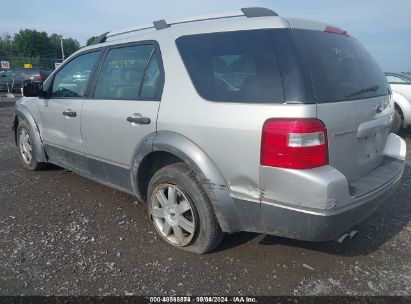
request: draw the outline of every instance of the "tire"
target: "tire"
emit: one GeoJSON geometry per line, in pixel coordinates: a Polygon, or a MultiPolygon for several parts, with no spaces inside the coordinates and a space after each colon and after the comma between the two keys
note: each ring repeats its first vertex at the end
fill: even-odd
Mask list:
{"type": "Polygon", "coordinates": [[[395,109],[393,122],[392,127],[391,129],[392,133],[398,134],[400,131],[403,124],[403,121],[402,116],[398,109],[395,109]]]}
{"type": "Polygon", "coordinates": [[[21,162],[26,169],[33,171],[39,170],[44,168],[46,164],[37,162],[36,153],[34,147],[34,143],[32,130],[28,123],[24,120],[20,120],[17,129],[16,137],[17,141],[17,145],[19,150],[19,157],[21,162]]]}
{"type": "Polygon", "coordinates": [[[175,163],[164,167],[157,171],[151,179],[149,185],[147,194],[149,215],[152,220],[158,234],[168,243],[183,250],[199,254],[206,253],[212,250],[218,246],[223,238],[223,233],[218,223],[212,206],[205,192],[199,183],[195,175],[187,165],[183,163],[175,163]]]}

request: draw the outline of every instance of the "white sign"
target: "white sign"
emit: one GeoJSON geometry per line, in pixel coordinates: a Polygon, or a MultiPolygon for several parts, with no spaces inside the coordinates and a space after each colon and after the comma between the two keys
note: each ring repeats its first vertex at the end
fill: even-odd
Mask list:
{"type": "Polygon", "coordinates": [[[55,62],[55,69],[58,69],[61,65],[62,63],[55,62]]]}
{"type": "Polygon", "coordinates": [[[8,61],[1,61],[1,68],[4,69],[10,69],[10,65],[8,61]]]}

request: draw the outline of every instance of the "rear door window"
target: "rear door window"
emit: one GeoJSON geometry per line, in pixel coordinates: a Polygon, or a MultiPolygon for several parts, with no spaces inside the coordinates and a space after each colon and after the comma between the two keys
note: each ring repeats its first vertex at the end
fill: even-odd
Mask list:
{"type": "Polygon", "coordinates": [[[284,103],[284,95],[281,77],[277,64],[277,60],[270,30],[250,30],[246,31],[226,32],[193,35],[180,37],[176,41],[178,48],[191,79],[199,95],[208,100],[220,102],[265,103],[284,103]]]}
{"type": "Polygon", "coordinates": [[[291,31],[297,46],[306,57],[309,67],[314,87],[317,102],[330,102],[359,99],[375,97],[389,94],[389,88],[383,72],[373,58],[357,40],[347,35],[343,35],[318,31],[296,29],[291,31]]]}
{"type": "Polygon", "coordinates": [[[145,73],[140,92],[140,98],[145,99],[150,99],[154,98],[159,97],[159,89],[162,78],[160,67],[156,53],[153,53],[149,64],[145,73]]]}
{"type": "Polygon", "coordinates": [[[161,75],[157,59],[154,45],[150,44],[137,45],[110,49],[102,65],[95,88],[94,97],[100,99],[121,99],[128,100],[151,99],[157,97],[161,75]]]}

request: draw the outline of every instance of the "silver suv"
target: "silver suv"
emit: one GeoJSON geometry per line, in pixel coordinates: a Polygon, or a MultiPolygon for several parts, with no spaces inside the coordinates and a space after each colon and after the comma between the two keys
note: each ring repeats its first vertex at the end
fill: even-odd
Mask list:
{"type": "Polygon", "coordinates": [[[160,20],[145,26],[106,33],[97,38],[94,45],[82,49],[74,54],[41,85],[28,83],[24,88],[24,97],[17,101],[13,127],[23,166],[34,171],[48,163],[52,163],[113,188],[135,195],[139,201],[147,203],[149,214],[159,235],[170,244],[190,252],[205,253],[216,247],[225,233],[248,231],[272,234],[301,240],[324,241],[337,239],[369,215],[394,192],[403,172],[406,147],[403,140],[390,132],[394,109],[390,89],[382,71],[361,44],[341,29],[316,22],[281,18],[273,11],[263,8],[246,8],[230,14],[173,21],[160,20]]]}

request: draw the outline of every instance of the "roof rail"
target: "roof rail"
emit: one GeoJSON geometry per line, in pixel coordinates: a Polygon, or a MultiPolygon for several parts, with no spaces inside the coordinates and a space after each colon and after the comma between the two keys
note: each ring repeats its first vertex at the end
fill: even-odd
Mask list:
{"type": "Polygon", "coordinates": [[[261,7],[250,7],[248,8],[242,8],[241,10],[244,14],[245,16],[249,18],[256,17],[275,16],[278,16],[278,14],[274,11],[270,9],[261,7]]]}
{"type": "Polygon", "coordinates": [[[157,31],[158,30],[164,29],[171,26],[168,24],[167,23],[163,18],[162,20],[154,21],[153,22],[154,27],[157,31]]]}
{"type": "Polygon", "coordinates": [[[106,38],[106,35],[110,32],[107,32],[100,35],[101,36],[96,37],[92,43],[93,44],[98,44],[104,42],[105,42],[106,38]]]}
{"type": "Polygon", "coordinates": [[[151,24],[139,25],[141,26],[127,28],[125,29],[114,31],[109,32],[106,36],[106,38],[112,37],[138,31],[146,30],[150,29],[154,29],[154,25],[152,22],[151,24]]]}
{"type": "Polygon", "coordinates": [[[237,10],[235,11],[223,13],[217,13],[198,16],[194,16],[177,19],[171,20],[169,22],[170,25],[182,24],[186,23],[202,21],[211,20],[221,19],[237,17],[243,17],[244,15],[242,11],[241,10],[237,10]]]}
{"type": "Polygon", "coordinates": [[[105,42],[107,38],[139,31],[147,30],[151,29],[160,30],[170,27],[172,25],[201,21],[220,19],[238,17],[242,17],[244,16],[248,18],[260,17],[271,16],[279,16],[276,12],[267,8],[259,7],[251,7],[247,8],[241,8],[241,10],[236,11],[228,13],[219,14],[215,14],[185,18],[176,20],[172,20],[168,23],[165,19],[155,21],[151,24],[142,25],[140,26],[127,28],[122,30],[107,32],[101,35],[94,40],[93,44],[105,42]]]}

